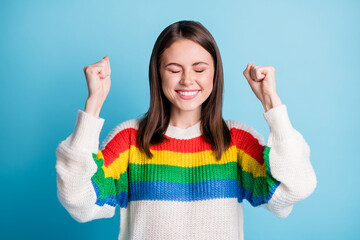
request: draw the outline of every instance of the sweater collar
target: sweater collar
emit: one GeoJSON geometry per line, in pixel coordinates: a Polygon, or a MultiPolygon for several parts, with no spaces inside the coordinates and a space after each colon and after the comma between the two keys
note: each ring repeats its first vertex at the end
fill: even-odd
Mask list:
{"type": "Polygon", "coordinates": [[[165,133],[165,135],[172,138],[181,139],[189,139],[201,136],[201,132],[200,128],[201,120],[194,125],[184,129],[179,127],[173,126],[169,124],[167,129],[165,133]]]}

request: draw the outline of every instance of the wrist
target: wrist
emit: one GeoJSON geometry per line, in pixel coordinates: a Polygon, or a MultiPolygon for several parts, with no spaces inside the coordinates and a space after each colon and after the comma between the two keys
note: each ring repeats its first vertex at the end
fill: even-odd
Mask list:
{"type": "Polygon", "coordinates": [[[86,100],[84,112],[85,112],[92,115],[93,116],[98,118],[100,113],[101,107],[102,109],[103,102],[100,98],[94,97],[88,97],[88,99],[86,100]]]}
{"type": "Polygon", "coordinates": [[[282,105],[282,103],[280,97],[275,93],[276,94],[266,95],[265,94],[264,99],[263,106],[266,112],[271,109],[276,107],[282,105]]]}

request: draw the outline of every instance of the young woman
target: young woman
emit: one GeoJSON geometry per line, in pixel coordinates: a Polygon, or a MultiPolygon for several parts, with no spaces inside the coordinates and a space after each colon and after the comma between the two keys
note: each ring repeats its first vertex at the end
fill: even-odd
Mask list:
{"type": "Polygon", "coordinates": [[[251,127],[237,120],[226,120],[222,119],[223,71],[221,57],[216,43],[209,31],[197,21],[179,21],[165,28],[157,39],[151,56],[149,70],[150,108],[142,118],[129,120],[119,124],[111,131],[98,150],[99,136],[105,119],[98,116],[109,91],[111,70],[108,57],[84,68],[89,91],[84,111],[78,110],[74,132],[58,145],[56,166],[57,174],[58,198],[70,215],[80,223],[114,216],[116,205],[120,207],[120,228],[119,239],[167,239],[217,240],[244,239],[242,202],[245,198],[253,206],[262,206],[282,218],[289,215],[295,203],[308,197],[315,189],[317,182],[310,160],[310,148],[300,133],[291,126],[286,107],[276,93],[274,68],[270,66],[260,66],[249,63],[243,73],[253,91],[264,107],[263,115],[271,130],[266,146],[262,136],[251,127]]]}

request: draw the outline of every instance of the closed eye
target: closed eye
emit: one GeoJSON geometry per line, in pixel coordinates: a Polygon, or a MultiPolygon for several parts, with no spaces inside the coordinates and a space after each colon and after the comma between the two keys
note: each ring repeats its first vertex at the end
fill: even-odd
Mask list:
{"type": "MultiPolygon", "coordinates": [[[[169,71],[172,73],[179,73],[181,71],[169,71]]],[[[200,73],[204,71],[205,70],[199,70],[201,71],[196,71],[194,72],[200,73]]]]}

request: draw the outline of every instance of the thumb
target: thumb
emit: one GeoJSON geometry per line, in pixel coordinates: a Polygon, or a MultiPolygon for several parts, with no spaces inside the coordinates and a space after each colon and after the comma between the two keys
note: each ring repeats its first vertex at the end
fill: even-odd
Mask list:
{"type": "Polygon", "coordinates": [[[103,63],[104,62],[105,64],[108,60],[108,57],[106,56],[104,57],[98,62],[103,63]]]}
{"type": "Polygon", "coordinates": [[[246,68],[243,72],[244,75],[247,80],[250,81],[251,79],[250,75],[250,71],[251,63],[249,62],[246,68]]]}

